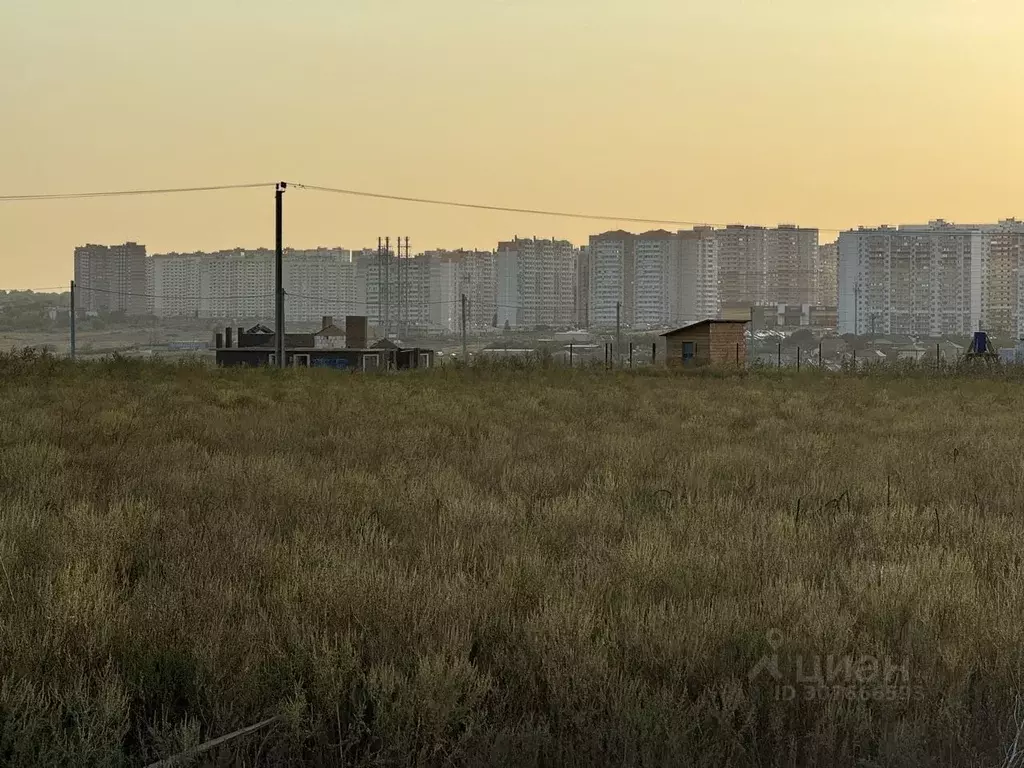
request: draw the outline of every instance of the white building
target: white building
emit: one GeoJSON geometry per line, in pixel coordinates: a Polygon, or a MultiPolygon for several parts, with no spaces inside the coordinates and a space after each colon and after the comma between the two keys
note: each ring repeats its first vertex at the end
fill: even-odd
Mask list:
{"type": "Polygon", "coordinates": [[[576,251],[568,240],[516,239],[500,243],[495,258],[496,309],[498,327],[531,328],[538,326],[569,327],[575,324],[576,251]]]}
{"type": "Polygon", "coordinates": [[[677,319],[683,314],[682,301],[680,238],[671,232],[658,230],[636,236],[633,249],[635,270],[631,298],[632,311],[628,323],[633,327],[666,327],[677,324],[677,319]]]}
{"type": "Polygon", "coordinates": [[[838,323],[840,333],[920,335],[924,336],[967,335],[980,328],[983,290],[982,227],[959,226],[938,220],[919,226],[865,228],[841,233],[839,240],[839,304],[838,323]]]}
{"type": "Polygon", "coordinates": [[[815,304],[822,306],[836,307],[838,302],[838,243],[819,244],[819,255],[816,267],[815,282],[815,304]]]}
{"type": "Polygon", "coordinates": [[[734,225],[713,232],[717,240],[720,299],[722,305],[814,304],[817,300],[815,278],[818,269],[819,251],[819,230],[784,224],[772,229],[754,226],[734,225]]]}
{"type": "MultiPolygon", "coordinates": [[[[271,249],[235,250],[214,253],[166,254],[152,256],[147,266],[147,281],[151,312],[158,317],[187,316],[203,318],[262,319],[272,317],[275,310],[274,253],[271,249]]],[[[350,253],[341,248],[320,248],[312,250],[285,249],[283,256],[283,278],[286,295],[285,320],[293,322],[316,322],[326,315],[355,314],[354,270],[350,253]]]]}
{"type": "Polygon", "coordinates": [[[632,310],[631,301],[635,271],[635,235],[620,230],[591,236],[588,250],[589,264],[589,299],[588,303],[589,323],[591,328],[615,328],[617,321],[628,327],[632,310]],[[629,307],[626,300],[630,296],[629,307]]]}
{"type": "Polygon", "coordinates": [[[690,322],[719,317],[721,310],[721,302],[719,286],[718,242],[713,229],[706,227],[698,227],[691,231],[684,230],[677,233],[680,240],[680,288],[679,315],[674,319],[674,324],[683,324],[690,322]]]}

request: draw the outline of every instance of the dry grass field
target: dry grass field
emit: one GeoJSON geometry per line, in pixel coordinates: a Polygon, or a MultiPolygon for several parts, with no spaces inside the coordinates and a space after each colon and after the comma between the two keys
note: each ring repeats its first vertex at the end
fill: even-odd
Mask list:
{"type": "Polygon", "coordinates": [[[275,722],[202,753],[192,765],[393,765],[1000,766],[1017,732],[1024,654],[1023,390],[1018,380],[952,376],[614,373],[576,370],[442,370],[376,377],[317,371],[225,371],[117,361],[81,365],[3,357],[0,374],[0,765],[141,766],[270,718],[275,722]]]}

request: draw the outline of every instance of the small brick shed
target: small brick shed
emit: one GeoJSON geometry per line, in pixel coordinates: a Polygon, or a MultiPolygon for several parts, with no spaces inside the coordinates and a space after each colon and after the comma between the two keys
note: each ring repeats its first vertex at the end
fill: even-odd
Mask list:
{"type": "Polygon", "coordinates": [[[747,353],[746,330],[748,320],[729,320],[710,319],[696,322],[661,335],[663,342],[660,351],[662,363],[670,367],[688,365],[745,365],[747,353]]]}

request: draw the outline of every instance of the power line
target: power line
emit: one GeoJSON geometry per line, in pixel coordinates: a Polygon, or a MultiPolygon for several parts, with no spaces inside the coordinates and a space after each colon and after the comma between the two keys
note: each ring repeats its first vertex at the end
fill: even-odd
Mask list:
{"type": "MultiPolygon", "coordinates": [[[[728,224],[681,220],[595,214],[500,206],[487,204],[471,203],[379,193],[290,182],[288,186],[298,189],[367,198],[422,204],[490,211],[590,220],[630,223],[657,224],[690,227],[705,226],[723,228],[728,224]]],[[[821,232],[839,233],[851,228],[839,228],[807,227],[821,232]]]]}
{"type": "MultiPolygon", "coordinates": [[[[366,198],[467,209],[588,220],[688,227],[710,226],[723,227],[728,225],[696,221],[596,214],[503,206],[407,196],[297,183],[288,183],[293,188],[319,192],[366,198]]],[[[54,201],[187,193],[266,188],[276,187],[276,182],[260,182],[256,183],[167,188],[138,189],[68,193],[0,195],[0,202],[54,201]]],[[[848,228],[837,228],[811,227],[821,232],[841,232],[848,228]]]]}
{"type": "Polygon", "coordinates": [[[14,202],[64,200],[151,195],[186,193],[249,189],[273,187],[275,183],[259,183],[171,188],[144,189],[47,194],[29,194],[0,196],[0,202],[14,202]]]}
{"type": "Polygon", "coordinates": [[[666,219],[654,219],[626,216],[617,216],[510,207],[413,197],[294,183],[288,183],[292,188],[351,196],[423,204],[479,210],[591,220],[600,220],[627,223],[664,224],[679,226],[706,226],[704,222],[685,221],[666,219]]]}

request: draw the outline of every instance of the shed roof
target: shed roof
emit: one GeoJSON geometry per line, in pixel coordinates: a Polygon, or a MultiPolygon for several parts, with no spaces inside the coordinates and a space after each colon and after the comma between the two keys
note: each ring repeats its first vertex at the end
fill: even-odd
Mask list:
{"type": "Polygon", "coordinates": [[[371,348],[376,349],[400,349],[399,345],[395,344],[391,339],[383,338],[371,345],[371,348]]]}
{"type": "Polygon", "coordinates": [[[333,324],[331,324],[315,332],[313,335],[319,337],[342,337],[346,336],[346,331],[333,324]]]}
{"type": "Polygon", "coordinates": [[[705,319],[707,320],[697,321],[659,335],[664,336],[670,336],[685,330],[691,330],[704,325],[721,324],[747,324],[749,320],[729,319],[705,319]]]}

